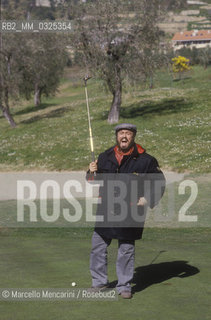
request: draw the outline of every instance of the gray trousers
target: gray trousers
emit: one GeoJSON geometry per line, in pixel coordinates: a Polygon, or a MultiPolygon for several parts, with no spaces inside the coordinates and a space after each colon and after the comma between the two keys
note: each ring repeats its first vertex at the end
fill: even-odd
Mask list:
{"type": "MultiPolygon", "coordinates": [[[[135,249],[135,240],[118,240],[118,252],[116,264],[116,271],[118,279],[118,282],[116,287],[119,294],[123,291],[131,291],[131,283],[133,276],[134,269],[135,249]]],[[[102,286],[108,284],[107,267],[107,248],[110,244],[112,240],[107,238],[102,237],[94,231],[92,238],[92,248],[90,256],[90,270],[92,278],[92,286],[95,287],[102,286]]]]}

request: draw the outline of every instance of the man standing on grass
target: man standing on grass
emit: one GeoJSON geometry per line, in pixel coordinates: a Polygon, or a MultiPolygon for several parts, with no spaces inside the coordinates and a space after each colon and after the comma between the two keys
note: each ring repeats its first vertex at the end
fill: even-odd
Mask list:
{"type": "Polygon", "coordinates": [[[118,280],[116,288],[119,294],[124,298],[129,299],[132,297],[131,288],[131,282],[133,277],[135,253],[135,240],[141,239],[143,230],[147,207],[153,208],[158,203],[164,192],[165,184],[165,179],[156,159],[145,152],[141,146],[135,143],[135,138],[137,130],[135,125],[127,123],[123,123],[115,127],[116,139],[116,145],[100,154],[98,160],[90,163],[87,178],[88,181],[97,180],[102,182],[99,192],[102,201],[98,205],[96,217],[100,218],[96,223],[92,239],[92,248],[90,258],[90,269],[92,277],[92,286],[93,290],[98,290],[108,287],[107,266],[107,248],[113,239],[118,239],[118,254],[116,264],[116,269],[118,280]]]}

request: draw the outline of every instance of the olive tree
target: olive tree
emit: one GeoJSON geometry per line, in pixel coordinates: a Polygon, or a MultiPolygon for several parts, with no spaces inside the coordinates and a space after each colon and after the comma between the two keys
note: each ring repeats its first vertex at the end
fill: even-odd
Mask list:
{"type": "Polygon", "coordinates": [[[20,74],[22,75],[22,80],[19,85],[20,93],[24,95],[27,99],[31,97],[32,94],[34,94],[34,103],[36,107],[41,103],[41,99],[42,95],[48,96],[53,95],[56,91],[58,87],[60,79],[63,73],[64,68],[66,65],[68,56],[67,55],[65,43],[65,39],[62,35],[52,34],[30,34],[27,39],[25,48],[24,49],[25,54],[23,58],[20,57],[19,62],[18,60],[20,74]]]}
{"type": "Polygon", "coordinates": [[[104,0],[94,0],[77,6],[75,13],[75,18],[74,25],[75,31],[74,44],[77,51],[83,54],[84,62],[89,70],[103,80],[113,97],[108,117],[108,121],[110,124],[118,122],[120,109],[122,100],[122,88],[126,77],[130,80],[140,80],[141,78],[151,76],[156,65],[154,62],[150,63],[150,57],[154,56],[159,50],[159,38],[160,32],[157,25],[161,11],[160,1],[154,0],[150,1],[144,0],[137,1],[133,3],[133,11],[128,13],[128,1],[112,0],[102,1],[104,0]]]}
{"type": "MultiPolygon", "coordinates": [[[[15,122],[10,111],[10,104],[15,105],[16,98],[23,96],[28,99],[34,94],[34,102],[36,106],[40,104],[42,95],[51,95],[55,93],[58,87],[60,79],[67,61],[66,43],[65,36],[61,34],[54,34],[10,33],[0,33],[0,108],[4,116],[8,121],[12,127],[16,126],[15,122]]],[[[26,0],[10,0],[2,2],[2,9],[1,19],[5,20],[20,19],[26,18],[30,12],[30,8],[34,6],[34,1],[27,2],[26,0]]]]}

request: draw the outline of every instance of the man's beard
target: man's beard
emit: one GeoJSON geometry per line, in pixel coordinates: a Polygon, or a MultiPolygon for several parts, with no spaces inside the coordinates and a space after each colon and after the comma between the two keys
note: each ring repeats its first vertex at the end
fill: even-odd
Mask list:
{"type": "Polygon", "coordinates": [[[134,139],[132,139],[131,143],[127,146],[129,147],[123,148],[122,149],[120,145],[121,141],[120,140],[120,144],[117,139],[117,145],[120,151],[122,151],[124,153],[128,152],[131,148],[132,146],[133,148],[135,141],[134,143],[134,139]]]}

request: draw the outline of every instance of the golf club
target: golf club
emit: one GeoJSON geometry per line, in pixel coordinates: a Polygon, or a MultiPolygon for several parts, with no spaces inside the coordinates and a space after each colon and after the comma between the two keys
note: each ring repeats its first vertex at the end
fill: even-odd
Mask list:
{"type": "Polygon", "coordinates": [[[154,257],[150,264],[152,264],[160,255],[161,254],[165,252],[166,252],[166,250],[162,250],[156,255],[155,259],[154,257]]]}
{"type": "MultiPolygon", "coordinates": [[[[166,252],[166,250],[161,250],[161,252],[160,250],[158,254],[156,254],[156,255],[149,264],[149,265],[153,264],[162,253],[166,252]]],[[[137,267],[141,265],[141,263],[139,261],[138,262],[136,258],[135,265],[137,267]]]]}
{"type": "MultiPolygon", "coordinates": [[[[90,113],[88,97],[87,85],[87,81],[91,78],[90,76],[86,75],[83,80],[84,80],[85,88],[86,101],[87,109],[88,120],[89,130],[90,145],[91,149],[92,162],[96,161],[95,160],[94,148],[93,141],[92,130],[90,117],[90,113]]],[[[94,172],[94,175],[96,175],[96,172],[94,172]]]]}

